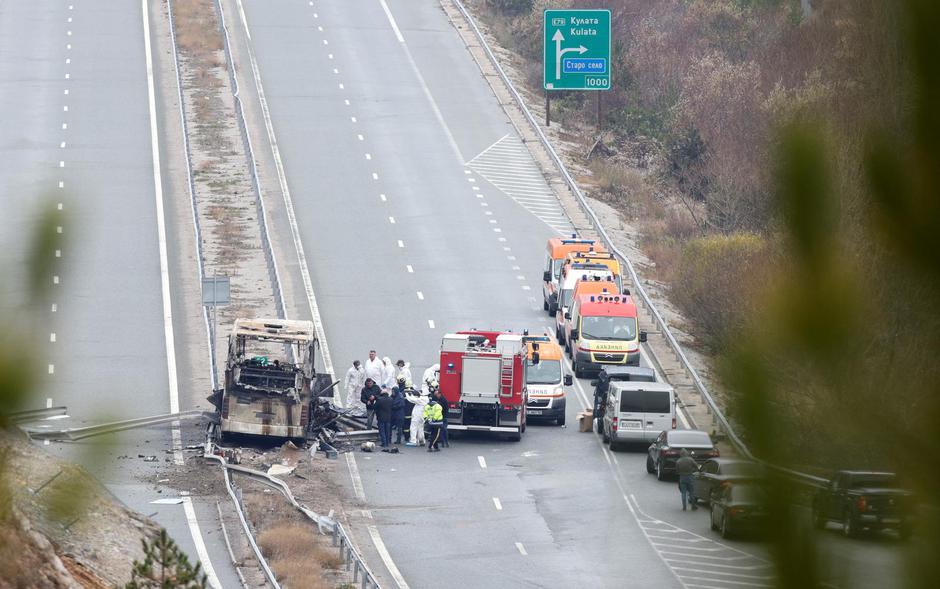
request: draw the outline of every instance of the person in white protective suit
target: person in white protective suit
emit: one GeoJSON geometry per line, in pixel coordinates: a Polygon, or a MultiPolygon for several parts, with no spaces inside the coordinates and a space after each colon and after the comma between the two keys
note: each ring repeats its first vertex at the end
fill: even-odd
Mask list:
{"type": "Polygon", "coordinates": [[[395,380],[397,385],[403,393],[405,388],[410,388],[413,386],[412,375],[410,369],[410,364],[401,359],[396,362],[396,375],[395,380]],[[403,382],[405,386],[401,386],[403,382]]]}
{"type": "Polygon", "coordinates": [[[434,364],[424,371],[422,379],[422,394],[427,395],[431,395],[431,384],[432,382],[435,389],[438,385],[440,368],[439,364],[434,364]]]}
{"type": "Polygon", "coordinates": [[[365,373],[359,360],[355,360],[347,372],[344,379],[344,385],[346,392],[346,408],[353,408],[361,405],[360,398],[360,393],[364,385],[365,378],[365,373]]]}
{"type": "Polygon", "coordinates": [[[375,384],[381,385],[384,380],[384,373],[382,360],[377,357],[375,350],[370,350],[369,354],[364,366],[365,377],[366,379],[371,378],[375,384]]]}
{"type": "Polygon", "coordinates": [[[405,446],[422,446],[425,444],[424,425],[424,409],[429,402],[430,397],[422,391],[419,395],[412,390],[405,395],[406,400],[414,405],[413,407],[410,428],[410,439],[405,446]]]}
{"type": "Polygon", "coordinates": [[[392,387],[397,386],[395,378],[396,374],[396,368],[389,357],[387,356],[382,359],[383,365],[383,377],[379,385],[384,389],[391,391],[392,387]]]}

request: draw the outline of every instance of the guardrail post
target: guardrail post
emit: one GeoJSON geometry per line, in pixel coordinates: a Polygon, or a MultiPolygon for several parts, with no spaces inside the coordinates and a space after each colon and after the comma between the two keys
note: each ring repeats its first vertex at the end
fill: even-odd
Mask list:
{"type": "Polygon", "coordinates": [[[357,559],[353,567],[353,583],[359,582],[360,565],[358,561],[357,559]]]}

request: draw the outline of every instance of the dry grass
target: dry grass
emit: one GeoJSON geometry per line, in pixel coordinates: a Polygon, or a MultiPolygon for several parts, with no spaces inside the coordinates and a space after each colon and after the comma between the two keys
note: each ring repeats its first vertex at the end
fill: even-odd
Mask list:
{"type": "Polygon", "coordinates": [[[331,573],[340,569],[344,563],[337,550],[333,549],[327,537],[320,535],[316,528],[286,504],[282,498],[273,494],[251,492],[244,495],[245,507],[254,528],[261,531],[257,537],[259,545],[279,580],[293,588],[323,589],[333,586],[331,573]]]}

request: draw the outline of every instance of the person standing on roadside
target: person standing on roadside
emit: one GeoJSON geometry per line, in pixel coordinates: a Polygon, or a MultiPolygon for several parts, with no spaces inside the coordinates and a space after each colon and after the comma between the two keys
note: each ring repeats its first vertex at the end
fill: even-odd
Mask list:
{"type": "Polygon", "coordinates": [[[395,375],[396,377],[396,369],[390,358],[387,356],[382,359],[383,379],[381,383],[381,387],[391,392],[391,390],[396,384],[395,375]]]}
{"type": "Polygon", "coordinates": [[[440,435],[441,439],[441,443],[445,448],[449,448],[448,433],[448,423],[447,416],[448,404],[446,399],[441,392],[439,388],[437,388],[434,393],[434,399],[442,409],[442,421],[440,435]]]}
{"type": "Polygon", "coordinates": [[[431,399],[428,405],[424,408],[423,415],[429,429],[427,440],[428,452],[437,452],[441,449],[439,447],[443,413],[440,405],[436,400],[431,399]]]}
{"type": "Polygon", "coordinates": [[[378,421],[380,444],[382,448],[388,448],[391,444],[392,410],[393,402],[387,390],[382,390],[378,398],[375,402],[375,415],[378,421]]]}
{"type": "Polygon", "coordinates": [[[405,413],[405,400],[402,388],[396,387],[392,388],[391,401],[391,432],[397,431],[397,436],[395,444],[401,444],[402,442],[405,413]]]}
{"type": "Polygon", "coordinates": [[[380,386],[384,378],[384,373],[382,361],[377,356],[375,350],[370,350],[369,354],[364,366],[365,377],[372,379],[374,383],[380,386]]]}
{"type": "Polygon", "coordinates": [[[413,391],[406,394],[407,401],[413,404],[412,415],[410,429],[410,441],[405,445],[410,446],[423,446],[425,442],[424,427],[424,410],[429,402],[429,396],[423,393],[417,394],[413,391]]]}
{"type": "Polygon", "coordinates": [[[346,391],[346,408],[354,408],[358,403],[358,396],[364,386],[365,374],[363,369],[359,360],[354,360],[351,366],[347,372],[344,379],[344,387],[346,391]]]}
{"type": "Polygon", "coordinates": [[[365,385],[361,391],[360,400],[362,404],[366,407],[367,417],[366,428],[372,429],[375,417],[375,404],[381,393],[381,389],[372,378],[366,378],[365,385]]]}
{"type": "Polygon", "coordinates": [[[694,475],[698,470],[698,464],[692,459],[688,449],[684,448],[680,450],[680,457],[676,463],[676,469],[679,479],[678,485],[681,497],[683,511],[687,510],[687,500],[693,510],[697,510],[697,500],[694,494],[694,475]]]}

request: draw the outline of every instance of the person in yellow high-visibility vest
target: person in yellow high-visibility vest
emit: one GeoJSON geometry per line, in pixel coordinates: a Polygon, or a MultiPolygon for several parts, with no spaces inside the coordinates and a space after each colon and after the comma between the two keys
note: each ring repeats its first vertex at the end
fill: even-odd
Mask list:
{"type": "Polygon", "coordinates": [[[432,398],[429,403],[424,409],[423,415],[429,431],[427,438],[429,452],[435,452],[439,451],[439,447],[441,427],[443,423],[443,411],[441,406],[437,401],[432,398]]]}

